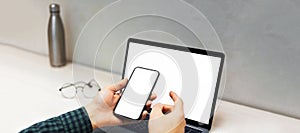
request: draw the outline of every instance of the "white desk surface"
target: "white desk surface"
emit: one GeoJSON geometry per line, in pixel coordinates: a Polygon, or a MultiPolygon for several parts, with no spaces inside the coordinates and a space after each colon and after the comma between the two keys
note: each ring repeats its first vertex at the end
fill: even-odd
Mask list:
{"type": "MultiPolygon", "coordinates": [[[[64,67],[58,68],[54,68],[50,67],[48,57],[36,54],[9,46],[3,45],[0,44],[0,80],[1,84],[0,93],[0,101],[1,109],[0,118],[1,132],[17,132],[35,123],[77,108],[81,106],[76,99],[66,99],[61,96],[58,88],[65,83],[74,81],[72,64],[69,64],[64,67]]],[[[213,133],[237,133],[258,132],[265,133],[300,132],[300,120],[260,110],[224,101],[221,101],[218,107],[214,120],[213,127],[211,131],[213,133]]],[[[91,68],[79,65],[76,65],[76,79],[80,78],[81,80],[87,81],[94,77],[87,73],[90,72],[91,68]]],[[[111,74],[100,70],[95,71],[96,79],[103,87],[111,83],[112,83],[111,74]]]]}

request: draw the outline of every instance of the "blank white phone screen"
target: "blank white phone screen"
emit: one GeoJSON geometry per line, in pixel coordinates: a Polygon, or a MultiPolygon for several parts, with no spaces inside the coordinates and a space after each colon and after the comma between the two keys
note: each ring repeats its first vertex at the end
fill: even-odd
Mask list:
{"type": "Polygon", "coordinates": [[[125,89],[122,94],[121,98],[118,103],[116,108],[115,109],[115,113],[132,119],[138,119],[142,112],[145,104],[146,103],[151,92],[159,75],[159,72],[154,70],[146,69],[140,67],[136,67],[131,75],[127,85],[125,89]]]}

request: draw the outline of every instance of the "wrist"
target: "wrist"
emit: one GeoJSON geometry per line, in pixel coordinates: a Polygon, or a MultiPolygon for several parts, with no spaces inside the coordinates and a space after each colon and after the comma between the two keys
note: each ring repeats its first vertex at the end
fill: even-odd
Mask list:
{"type": "Polygon", "coordinates": [[[92,128],[93,128],[93,130],[97,128],[99,128],[99,123],[98,125],[95,116],[96,118],[96,116],[93,105],[89,105],[89,104],[85,106],[86,111],[90,120],[92,128]]]}

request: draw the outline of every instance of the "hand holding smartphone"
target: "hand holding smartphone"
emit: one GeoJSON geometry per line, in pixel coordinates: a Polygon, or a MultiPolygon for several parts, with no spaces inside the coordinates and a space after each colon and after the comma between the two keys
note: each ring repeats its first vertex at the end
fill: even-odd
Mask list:
{"type": "Polygon", "coordinates": [[[125,88],[122,93],[121,97],[117,103],[117,104],[114,110],[114,113],[131,119],[136,119],[134,120],[140,119],[145,105],[151,94],[160,74],[157,70],[150,69],[141,67],[135,67],[133,71],[125,88]]]}

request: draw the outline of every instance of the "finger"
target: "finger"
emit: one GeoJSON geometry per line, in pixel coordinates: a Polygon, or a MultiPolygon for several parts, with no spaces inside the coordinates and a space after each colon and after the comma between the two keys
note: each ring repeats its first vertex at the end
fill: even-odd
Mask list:
{"type": "Polygon", "coordinates": [[[183,106],[183,101],[182,100],[175,92],[171,91],[170,92],[169,94],[170,96],[174,102],[174,108],[178,108],[177,107],[181,109],[183,106]]]}
{"type": "Polygon", "coordinates": [[[155,93],[152,93],[152,94],[146,104],[146,109],[149,110],[151,106],[153,100],[154,101],[157,97],[155,93]]]}
{"type": "Polygon", "coordinates": [[[159,111],[161,112],[163,107],[163,104],[159,103],[158,103],[154,105],[152,110],[159,111]]]}
{"type": "Polygon", "coordinates": [[[121,96],[119,95],[114,95],[113,102],[115,104],[116,104],[121,96]]]}
{"type": "Polygon", "coordinates": [[[175,92],[171,91],[170,91],[169,95],[172,99],[175,103],[179,98],[179,97],[175,92]]]}
{"type": "Polygon", "coordinates": [[[157,97],[158,96],[154,93],[152,93],[149,100],[154,101],[157,97]]]}
{"type": "Polygon", "coordinates": [[[146,110],[149,110],[152,104],[152,103],[149,99],[146,104],[146,110]]]}
{"type": "Polygon", "coordinates": [[[162,111],[163,105],[159,103],[155,105],[154,104],[154,108],[153,106],[151,113],[150,114],[150,119],[156,118],[162,116],[163,115],[162,111]]]}
{"type": "Polygon", "coordinates": [[[125,87],[128,81],[128,79],[124,78],[126,79],[124,79],[120,81],[116,84],[109,86],[108,89],[115,92],[120,90],[125,87]]]}
{"type": "Polygon", "coordinates": [[[141,121],[142,120],[144,120],[147,116],[148,113],[145,109],[142,113],[141,121]]]}

